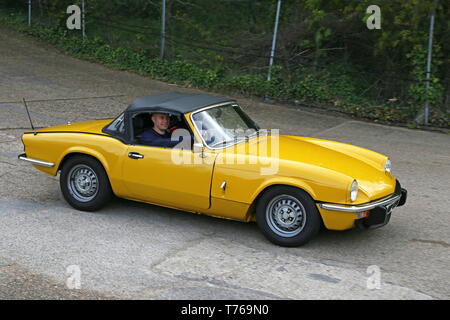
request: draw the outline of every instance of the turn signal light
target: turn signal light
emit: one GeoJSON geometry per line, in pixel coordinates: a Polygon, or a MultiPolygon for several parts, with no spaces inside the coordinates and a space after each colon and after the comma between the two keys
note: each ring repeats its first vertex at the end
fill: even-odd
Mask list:
{"type": "Polygon", "coordinates": [[[367,210],[363,212],[358,212],[357,214],[357,218],[365,218],[369,216],[369,210],[367,210]]]}

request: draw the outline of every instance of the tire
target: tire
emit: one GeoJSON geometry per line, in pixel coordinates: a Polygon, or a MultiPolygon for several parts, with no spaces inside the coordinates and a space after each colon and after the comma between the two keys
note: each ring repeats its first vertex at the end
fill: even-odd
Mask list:
{"type": "Polygon", "coordinates": [[[320,215],[311,197],[304,191],[295,187],[283,186],[276,186],[266,191],[260,198],[257,203],[256,210],[256,223],[268,240],[277,245],[289,247],[300,246],[306,243],[314,237],[320,229],[322,222],[320,215]]]}
{"type": "Polygon", "coordinates": [[[60,188],[65,199],[70,205],[76,209],[84,211],[95,211],[100,209],[109,202],[113,194],[108,177],[101,163],[92,157],[80,155],[70,158],[65,162],[61,171],[60,180],[60,188]]]}

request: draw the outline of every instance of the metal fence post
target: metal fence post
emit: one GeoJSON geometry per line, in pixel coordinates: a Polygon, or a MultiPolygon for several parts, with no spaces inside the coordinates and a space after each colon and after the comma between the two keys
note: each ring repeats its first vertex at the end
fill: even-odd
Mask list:
{"type": "Polygon", "coordinates": [[[84,40],[86,36],[85,31],[85,1],[83,0],[82,3],[82,34],[83,40],[84,40]]]}
{"type": "Polygon", "coordinates": [[[32,8],[32,0],[28,0],[28,26],[31,26],[31,22],[32,8]]]}
{"type": "Polygon", "coordinates": [[[432,53],[433,37],[434,27],[435,17],[435,13],[436,7],[438,0],[435,0],[433,6],[430,19],[430,27],[429,32],[428,51],[427,61],[426,78],[426,92],[427,98],[426,103],[424,109],[424,123],[427,127],[428,126],[429,118],[429,104],[428,93],[430,85],[431,69],[432,53]]]}
{"type": "Polygon", "coordinates": [[[162,14],[161,21],[162,19],[161,28],[161,40],[160,55],[160,59],[162,60],[164,59],[165,43],[165,33],[166,7],[166,0],[162,0],[162,14]]]}
{"type": "Polygon", "coordinates": [[[273,63],[275,53],[275,49],[276,43],[277,34],[279,19],[281,3],[281,0],[278,0],[277,7],[275,24],[271,51],[269,63],[269,68],[267,80],[270,81],[271,79],[271,71],[273,63]]]}

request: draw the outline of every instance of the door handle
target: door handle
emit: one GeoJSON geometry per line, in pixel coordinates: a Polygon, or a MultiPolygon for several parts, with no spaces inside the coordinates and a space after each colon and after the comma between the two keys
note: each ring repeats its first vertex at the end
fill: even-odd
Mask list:
{"type": "Polygon", "coordinates": [[[143,159],[144,157],[145,156],[141,154],[136,152],[130,152],[129,154],[128,152],[128,157],[134,159],[143,159]]]}

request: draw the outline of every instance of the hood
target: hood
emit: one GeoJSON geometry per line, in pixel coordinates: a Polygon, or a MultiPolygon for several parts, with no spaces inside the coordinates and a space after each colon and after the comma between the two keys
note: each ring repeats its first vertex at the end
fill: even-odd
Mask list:
{"type": "MultiPolygon", "coordinates": [[[[279,152],[271,155],[279,158],[281,162],[286,161],[290,163],[295,162],[309,166],[315,166],[334,171],[347,176],[358,181],[359,189],[371,200],[381,198],[394,192],[396,179],[392,174],[385,172],[384,168],[387,157],[374,151],[348,144],[326,140],[303,137],[279,135],[278,147],[279,152]]],[[[274,143],[271,138],[267,136],[263,136],[249,141],[249,145],[254,144],[259,144],[258,148],[276,151],[276,145],[269,145],[274,143]]]]}

